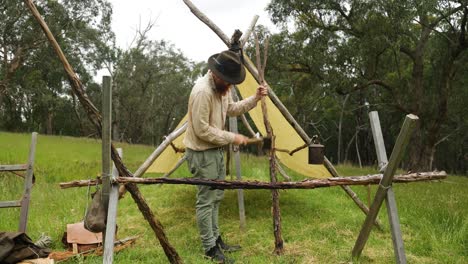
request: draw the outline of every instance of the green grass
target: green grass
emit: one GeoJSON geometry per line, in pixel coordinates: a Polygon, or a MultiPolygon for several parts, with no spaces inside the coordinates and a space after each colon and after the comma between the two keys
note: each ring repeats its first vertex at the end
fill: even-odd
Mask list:
{"type": "MultiPolygon", "coordinates": [[[[272,255],[274,244],[271,211],[271,192],[266,190],[244,190],[247,224],[246,230],[240,230],[236,191],[227,189],[221,210],[220,221],[225,241],[242,244],[243,250],[230,255],[239,263],[349,263],[351,252],[364,219],[364,215],[344,192],[338,187],[309,190],[281,190],[282,237],[285,243],[285,253],[281,256],[272,255]]],[[[442,182],[425,182],[394,185],[408,263],[468,263],[468,178],[460,176],[450,176],[442,182]]],[[[67,224],[82,221],[87,202],[87,188],[60,189],[58,183],[67,181],[92,178],[100,173],[101,148],[100,140],[39,135],[35,167],[36,183],[33,188],[27,234],[35,241],[43,232],[53,238],[53,250],[60,251],[65,249],[60,241],[67,224]]],[[[139,186],[142,193],[158,218],[163,224],[170,243],[174,246],[185,263],[210,263],[204,259],[196,228],[194,207],[195,187],[181,185],[139,186]]],[[[152,231],[142,216],[131,197],[127,194],[118,204],[118,238],[140,235],[135,245],[116,254],[114,258],[115,263],[167,263],[167,259],[152,231]]],[[[358,263],[394,263],[393,249],[384,205],[378,217],[385,228],[384,232],[373,230],[358,263]]],[[[26,163],[31,135],[0,132],[0,165],[26,163]]],[[[267,158],[242,155],[242,173],[246,179],[269,180],[267,158]]],[[[154,151],[152,147],[137,145],[117,144],[124,151],[124,162],[132,172],[154,151]]],[[[2,173],[0,177],[0,200],[17,200],[23,187],[21,179],[11,174],[2,173]]],[[[16,231],[18,225],[19,209],[0,209],[0,231],[16,231]]],[[[376,172],[373,168],[361,169],[349,166],[337,166],[338,171],[343,175],[364,175],[376,172]]],[[[66,263],[102,263],[102,257],[75,258],[66,263]]],[[[353,189],[366,204],[369,187],[356,185],[353,189]]],[[[184,164],[172,177],[183,177],[189,175],[184,164]]],[[[294,180],[302,180],[301,176],[287,170],[294,180]]],[[[370,189],[372,197],[376,189],[373,185],[370,189]]]]}

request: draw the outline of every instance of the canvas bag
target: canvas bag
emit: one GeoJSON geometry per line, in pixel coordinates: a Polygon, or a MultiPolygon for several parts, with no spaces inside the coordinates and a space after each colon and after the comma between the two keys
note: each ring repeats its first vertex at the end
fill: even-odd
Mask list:
{"type": "Polygon", "coordinates": [[[91,202],[87,209],[84,221],[84,228],[91,232],[98,233],[105,231],[106,227],[107,213],[102,202],[102,189],[98,189],[92,196],[93,197],[91,202]]]}

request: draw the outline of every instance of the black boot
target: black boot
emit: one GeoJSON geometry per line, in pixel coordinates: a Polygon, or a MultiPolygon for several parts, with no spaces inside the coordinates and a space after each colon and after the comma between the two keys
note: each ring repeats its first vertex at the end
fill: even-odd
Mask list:
{"type": "Polygon", "coordinates": [[[215,262],[216,263],[230,263],[228,264],[234,263],[234,261],[230,259],[226,258],[221,250],[218,246],[219,245],[216,245],[213,247],[205,253],[206,257],[215,262]]]}
{"type": "Polygon", "coordinates": [[[225,244],[221,237],[222,236],[218,236],[217,240],[216,241],[216,245],[220,248],[225,252],[233,252],[241,250],[241,246],[239,245],[231,245],[225,244]]]}

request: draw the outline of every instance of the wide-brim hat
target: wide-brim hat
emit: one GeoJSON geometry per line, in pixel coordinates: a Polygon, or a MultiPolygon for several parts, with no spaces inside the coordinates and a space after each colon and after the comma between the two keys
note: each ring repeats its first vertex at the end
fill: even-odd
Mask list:
{"type": "Polygon", "coordinates": [[[215,75],[223,80],[228,83],[233,84],[238,84],[242,83],[245,79],[245,69],[241,62],[240,58],[238,54],[229,50],[227,50],[220,53],[210,56],[208,60],[208,67],[215,75]]]}

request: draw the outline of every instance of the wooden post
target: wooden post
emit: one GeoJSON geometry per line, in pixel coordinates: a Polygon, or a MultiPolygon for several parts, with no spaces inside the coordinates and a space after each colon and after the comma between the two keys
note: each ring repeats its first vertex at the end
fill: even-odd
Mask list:
{"type": "MultiPolygon", "coordinates": [[[[111,188],[110,190],[109,201],[107,219],[105,236],[104,243],[104,248],[103,263],[105,264],[112,263],[113,261],[114,244],[116,228],[116,223],[117,211],[119,196],[119,184],[114,182],[119,175],[118,171],[114,163],[113,166],[111,180],[111,188]]],[[[117,151],[122,159],[122,149],[118,147],[117,151]]]]}
{"type": "Polygon", "coordinates": [[[380,124],[379,116],[377,111],[372,111],[370,112],[369,113],[370,123],[373,136],[374,143],[379,164],[378,163],[379,170],[386,165],[387,165],[388,161],[386,152],[384,142],[383,136],[380,124]]]}
{"type": "MultiPolygon", "coordinates": [[[[237,193],[239,213],[240,227],[243,231],[245,229],[246,225],[244,198],[243,189],[237,189],[237,193]]],[[[235,166],[236,178],[238,181],[242,180],[241,172],[240,155],[238,146],[231,145],[230,151],[232,151],[234,159],[235,166]]],[[[229,117],[229,125],[230,131],[234,133],[238,133],[238,126],[236,117],[229,117]]],[[[237,95],[235,89],[231,89],[231,94],[234,101],[238,101],[237,95]]]]}
{"type": "MultiPolygon", "coordinates": [[[[395,257],[396,259],[396,263],[402,264],[407,262],[405,253],[404,246],[400,224],[398,214],[394,192],[392,187],[390,186],[387,191],[386,202],[387,212],[389,220],[391,231],[395,257]]],[[[369,114],[370,122],[376,151],[379,164],[379,170],[386,166],[388,162],[387,156],[385,148],[384,141],[381,129],[378,112],[376,111],[371,111],[369,114]]]]}
{"type": "MultiPolygon", "coordinates": [[[[279,199],[279,190],[272,190],[272,206],[273,222],[273,226],[275,241],[275,246],[274,253],[278,255],[283,254],[284,250],[284,244],[281,233],[281,217],[279,199]]],[[[268,111],[266,103],[266,100],[263,96],[261,99],[261,105],[266,134],[271,140],[271,144],[269,152],[270,174],[270,180],[273,184],[277,182],[276,171],[275,139],[275,136],[268,117],[268,111]]],[[[264,47],[264,54],[263,63],[261,60],[259,42],[258,37],[255,33],[256,55],[256,59],[258,74],[258,82],[262,85],[266,85],[264,77],[267,59],[268,43],[268,37],[266,40],[264,47]]]]}
{"type": "Polygon", "coordinates": [[[32,135],[30,148],[29,153],[27,168],[24,185],[24,193],[21,202],[20,216],[19,227],[19,232],[23,232],[26,233],[28,216],[29,214],[29,208],[32,185],[33,185],[33,169],[35,160],[35,156],[37,137],[37,133],[33,131],[32,135]]]}
{"type": "Polygon", "coordinates": [[[102,178],[103,182],[102,189],[102,200],[106,209],[108,208],[109,196],[111,185],[110,179],[111,175],[112,168],[111,157],[111,137],[112,103],[112,99],[111,80],[110,76],[103,76],[102,83],[102,113],[103,117],[102,126],[102,178]]]}
{"type": "Polygon", "coordinates": [[[370,234],[372,228],[372,224],[377,217],[378,213],[387,193],[388,188],[391,184],[395,172],[402,158],[405,149],[410,139],[413,130],[419,117],[409,113],[406,117],[392,152],[389,162],[374,198],[373,202],[361,230],[352,252],[353,258],[357,258],[360,256],[370,234]]]}

